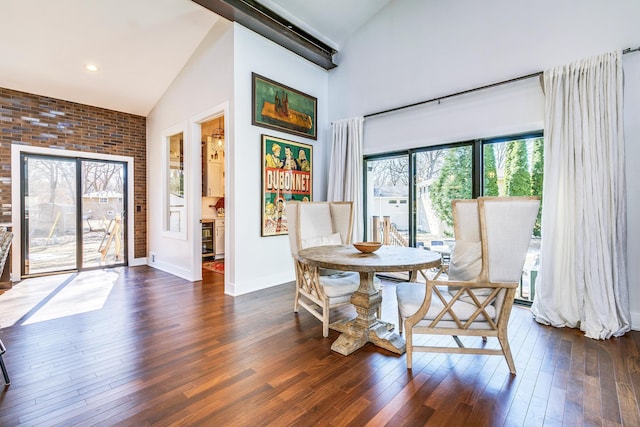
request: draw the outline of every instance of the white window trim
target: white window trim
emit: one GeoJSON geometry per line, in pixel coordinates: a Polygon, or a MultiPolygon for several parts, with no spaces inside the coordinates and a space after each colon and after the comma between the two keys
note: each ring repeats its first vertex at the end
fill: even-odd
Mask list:
{"type": "Polygon", "coordinates": [[[188,240],[187,226],[189,215],[189,202],[193,196],[192,196],[186,176],[189,170],[189,163],[188,159],[190,154],[187,133],[187,126],[185,121],[166,129],[161,132],[162,146],[162,225],[161,237],[170,238],[180,240],[188,240]],[[184,183],[184,210],[182,214],[184,223],[180,231],[169,231],[169,225],[170,218],[169,209],[170,202],[169,187],[168,189],[170,160],[169,143],[169,137],[179,133],[183,133],[183,164],[185,176],[184,183]]]}
{"type": "MultiPolygon", "coordinates": [[[[126,185],[128,197],[127,204],[127,227],[128,231],[127,242],[127,259],[129,265],[135,265],[135,247],[134,243],[135,229],[134,214],[135,210],[134,195],[135,170],[133,157],[67,150],[30,146],[18,144],[11,144],[11,165],[12,207],[11,225],[14,236],[20,236],[22,223],[21,218],[21,208],[20,173],[21,169],[20,158],[22,153],[66,157],[122,162],[127,164],[127,181],[126,185]]],[[[14,282],[20,280],[21,262],[21,238],[13,238],[11,260],[13,273],[11,278],[14,282]]]]}

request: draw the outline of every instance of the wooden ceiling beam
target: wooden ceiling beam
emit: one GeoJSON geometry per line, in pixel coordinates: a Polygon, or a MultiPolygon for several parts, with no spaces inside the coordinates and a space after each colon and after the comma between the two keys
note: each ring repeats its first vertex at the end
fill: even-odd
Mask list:
{"type": "Polygon", "coordinates": [[[280,45],[317,65],[328,70],[336,67],[332,58],[338,52],[328,45],[264,6],[253,0],[191,0],[194,2],[217,14],[231,21],[236,22],[280,45]]]}

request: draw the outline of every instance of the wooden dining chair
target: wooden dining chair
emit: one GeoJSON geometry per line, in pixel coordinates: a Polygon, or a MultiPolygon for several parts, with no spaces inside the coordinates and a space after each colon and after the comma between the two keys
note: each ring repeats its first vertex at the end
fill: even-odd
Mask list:
{"type": "MultiPolygon", "coordinates": [[[[323,336],[327,338],[329,329],[329,316],[331,308],[350,304],[351,295],[360,287],[360,275],[356,272],[346,272],[312,267],[298,260],[297,254],[300,250],[310,247],[329,245],[340,245],[351,244],[353,223],[353,202],[300,202],[288,201],[286,207],[288,230],[291,254],[294,260],[296,277],[296,288],[294,300],[294,312],[298,312],[300,305],[323,323],[323,336]]],[[[376,278],[374,282],[379,289],[380,281],[376,278]]]]}
{"type": "MultiPolygon", "coordinates": [[[[11,232],[2,230],[0,233],[0,272],[3,271],[8,255],[13,236],[11,232]]],[[[10,379],[2,356],[6,352],[6,348],[0,338],[0,368],[2,371],[3,376],[5,385],[10,385],[10,379]]]]}
{"type": "Polygon", "coordinates": [[[424,275],[426,284],[404,282],[396,287],[400,322],[404,322],[406,346],[407,368],[412,369],[412,352],[434,352],[503,355],[512,374],[516,373],[508,339],[507,328],[516,290],[519,283],[538,211],[539,199],[534,197],[481,197],[476,200],[456,201],[452,203],[456,240],[447,279],[433,280],[424,275]],[[414,334],[452,335],[457,346],[440,346],[414,345],[414,334]],[[465,347],[459,336],[483,337],[483,342],[489,337],[496,337],[500,348],[488,348],[484,342],[480,347],[465,347]]]}

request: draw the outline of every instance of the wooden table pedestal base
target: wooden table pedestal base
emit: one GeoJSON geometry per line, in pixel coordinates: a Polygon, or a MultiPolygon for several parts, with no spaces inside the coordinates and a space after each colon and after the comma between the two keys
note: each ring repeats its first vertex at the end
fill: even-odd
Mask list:
{"type": "Polygon", "coordinates": [[[340,336],[332,345],[332,350],[346,356],[352,353],[370,342],[382,348],[398,354],[404,354],[406,350],[405,340],[394,331],[394,324],[377,319],[376,315],[382,301],[381,292],[373,287],[374,273],[368,272],[360,272],[360,288],[351,296],[351,302],[357,311],[357,318],[339,321],[330,325],[331,329],[341,332],[340,336]]]}
{"type": "Polygon", "coordinates": [[[399,334],[393,332],[395,325],[384,321],[376,320],[372,325],[365,329],[356,325],[359,319],[337,321],[329,327],[343,333],[332,344],[331,349],[341,354],[346,356],[363,347],[366,343],[371,342],[377,346],[398,354],[404,354],[406,350],[405,341],[399,334]]]}

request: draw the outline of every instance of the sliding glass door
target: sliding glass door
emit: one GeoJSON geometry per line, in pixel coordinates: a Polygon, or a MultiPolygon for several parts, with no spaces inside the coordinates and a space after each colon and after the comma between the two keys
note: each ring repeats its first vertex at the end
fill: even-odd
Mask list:
{"type": "MultiPolygon", "coordinates": [[[[443,262],[448,262],[455,243],[451,203],[455,199],[468,199],[480,196],[542,196],[543,156],[543,136],[539,134],[471,141],[457,144],[420,148],[399,152],[365,157],[365,223],[367,240],[379,240],[387,244],[420,247],[441,253],[443,262]]],[[[541,231],[539,214],[525,265],[523,278],[517,298],[527,301],[533,301],[536,280],[541,231]]]]}
{"type": "Polygon", "coordinates": [[[126,264],[125,253],[126,231],[125,212],[126,186],[126,167],[124,163],[85,159],[22,154],[22,276],[26,276],[126,264]]]}

